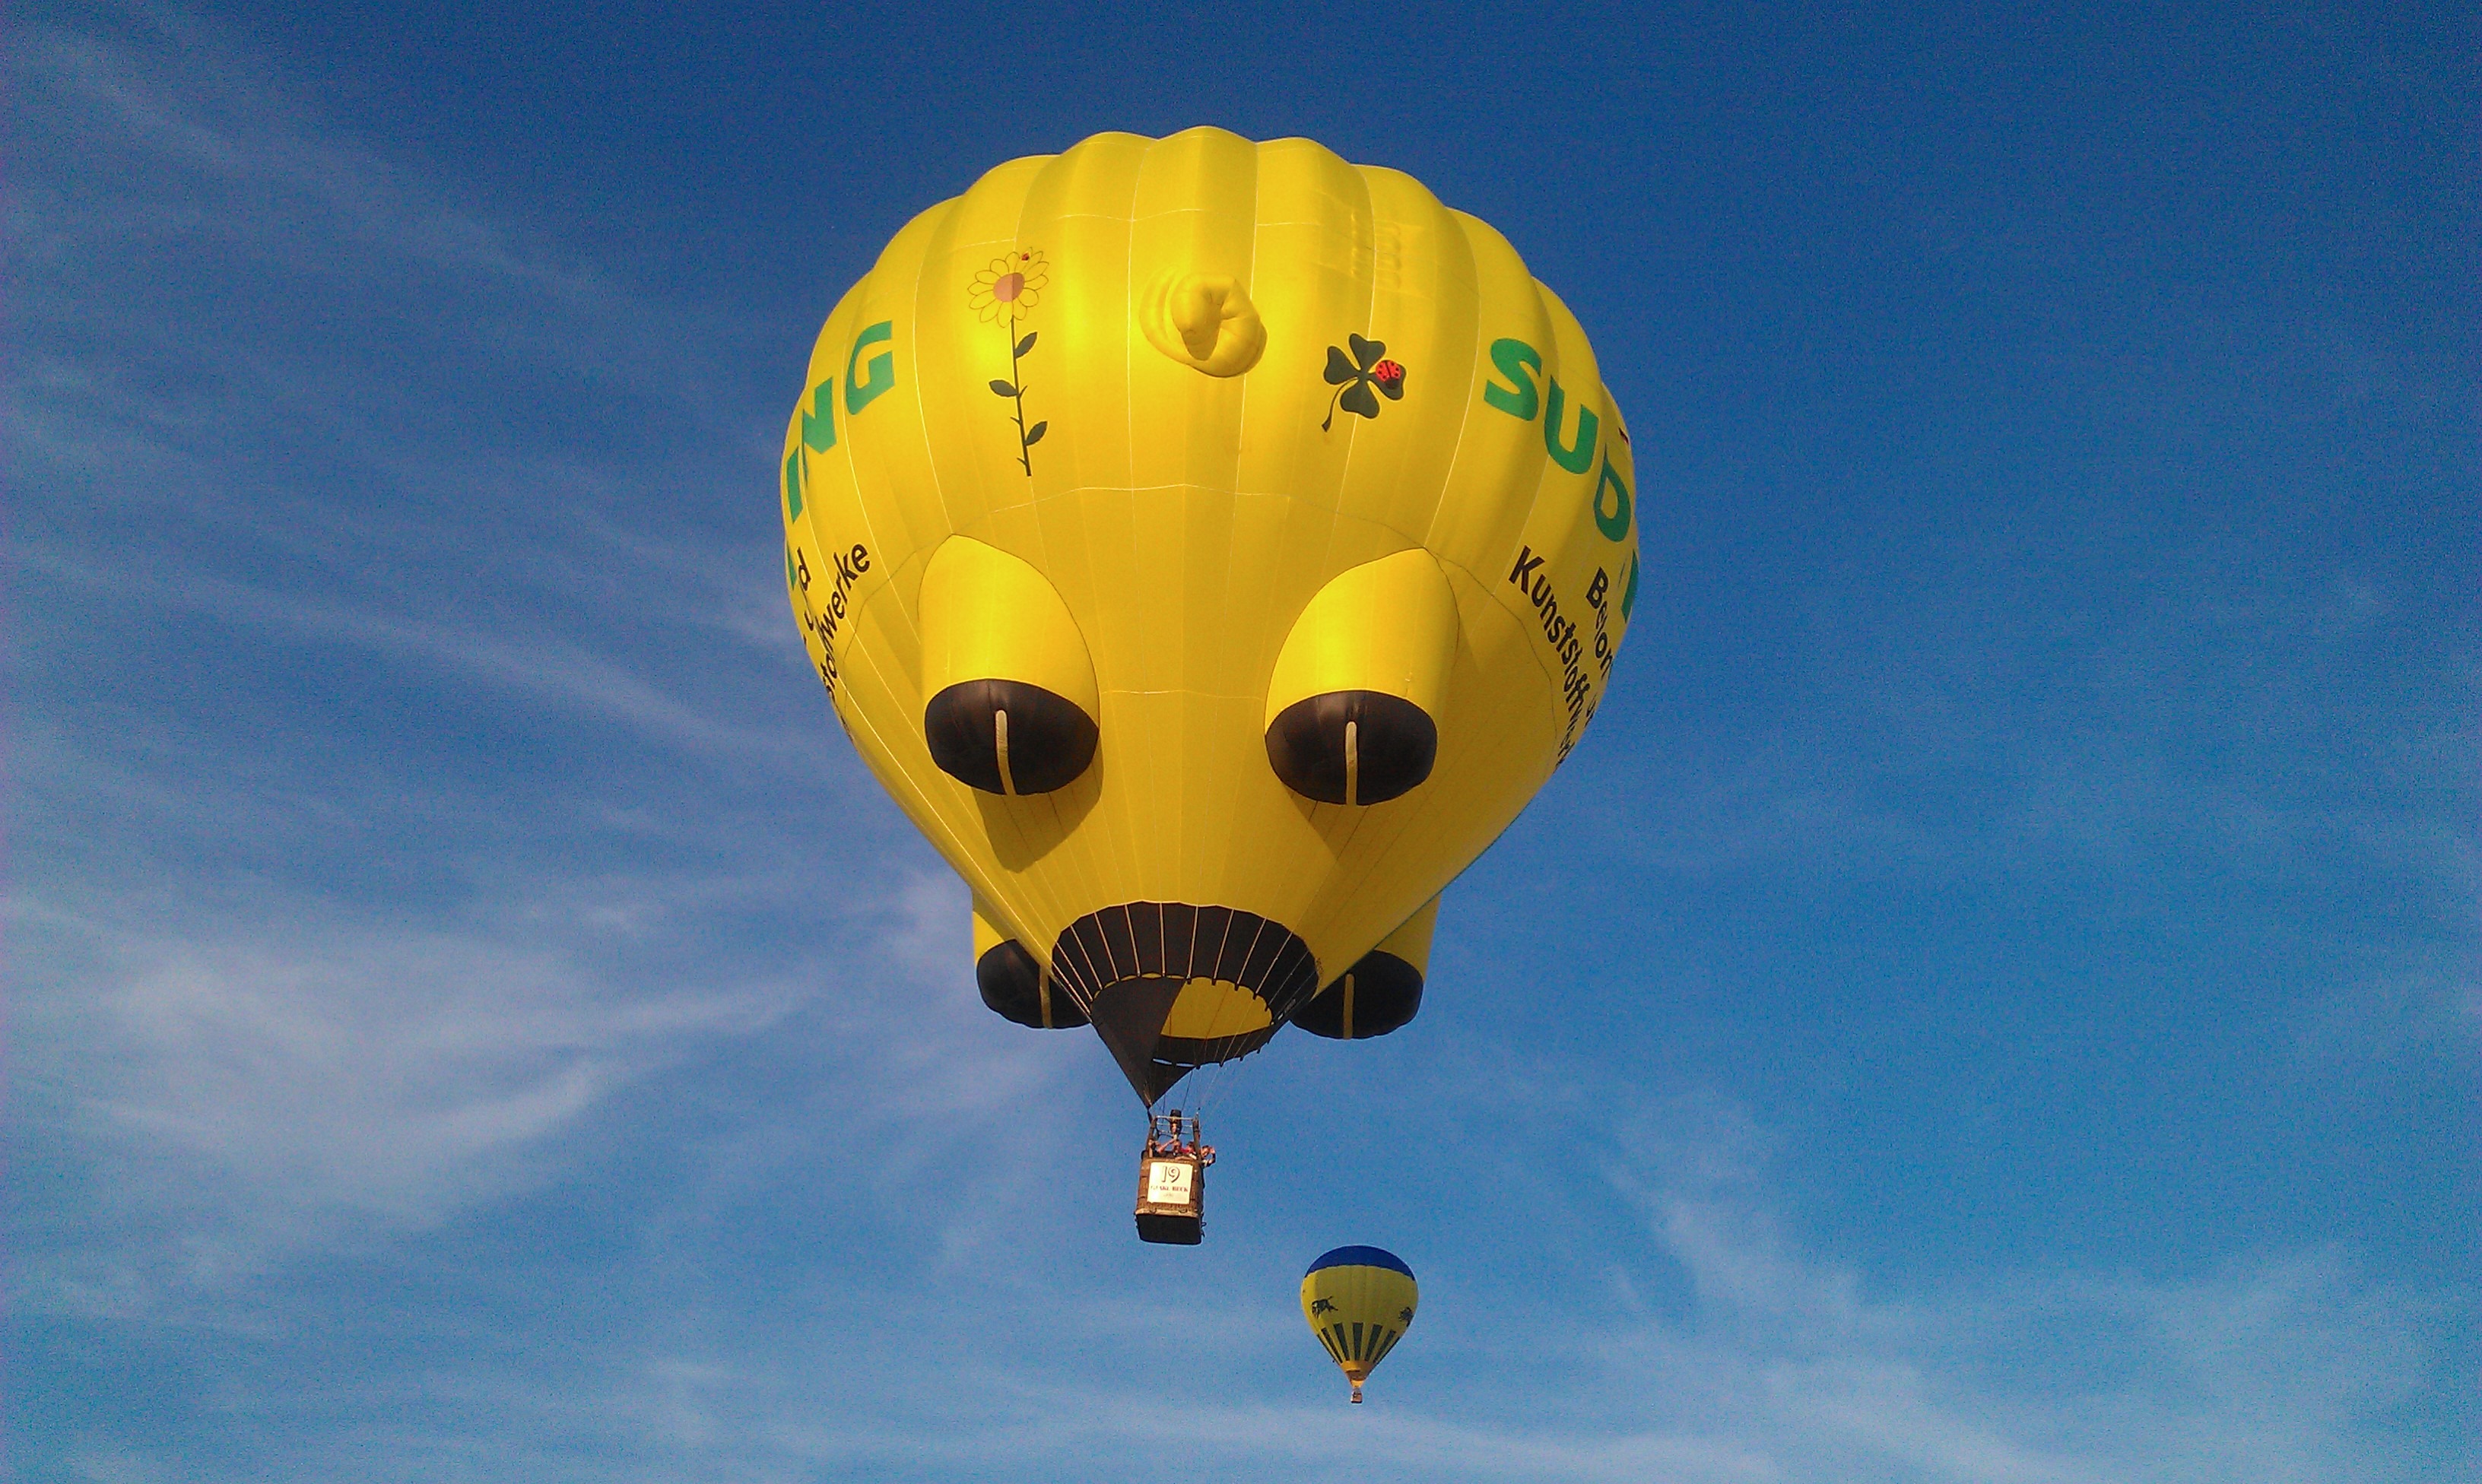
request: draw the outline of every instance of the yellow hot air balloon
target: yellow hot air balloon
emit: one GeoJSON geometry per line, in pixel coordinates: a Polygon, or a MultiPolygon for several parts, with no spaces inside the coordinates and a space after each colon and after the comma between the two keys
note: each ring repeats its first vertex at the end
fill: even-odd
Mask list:
{"type": "Polygon", "coordinates": [[[1351,1402],[1360,1403],[1362,1383],[1409,1329],[1418,1305],[1418,1288],[1410,1267],[1396,1255],[1373,1246],[1354,1245],[1331,1250],[1313,1263],[1302,1282],[1301,1300],[1306,1321],[1351,1384],[1351,1402]]]}
{"type": "Polygon", "coordinates": [[[1417,1007],[1439,891],[1506,826],[1571,748],[1598,704],[1637,590],[1636,489],[1627,435],[1578,325],[1498,234],[1394,170],[1352,165],[1307,140],[1256,143],[1203,127],[1160,140],[1099,134],[1058,155],[1013,160],[908,223],[827,319],[783,445],[780,492],[790,599],[839,720],[877,777],[972,889],[977,979],[993,1009],[1032,1027],[1093,1025],[1148,1106],[1190,1069],[1252,1053],[1290,1021],[1331,1037],[1385,1034],[1417,1007]]]}

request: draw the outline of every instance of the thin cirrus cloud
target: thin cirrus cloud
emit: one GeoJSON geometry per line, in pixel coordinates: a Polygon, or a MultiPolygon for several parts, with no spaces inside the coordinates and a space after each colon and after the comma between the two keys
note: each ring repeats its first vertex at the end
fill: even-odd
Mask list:
{"type": "Polygon", "coordinates": [[[409,173],[313,133],[250,56],[179,13],[136,9],[92,31],[30,20],[13,56],[33,161],[11,210],[29,295],[27,364],[12,411],[29,500],[13,537],[28,627],[16,761],[19,820],[42,825],[19,852],[11,903],[19,974],[20,1126],[89,1172],[26,1271],[36,1303],[141,1310],[368,1232],[424,1227],[546,1178],[553,1149],[634,1084],[794,1016],[820,994],[813,952],[714,957],[700,974],[630,957],[647,922],[701,945],[794,892],[833,904],[813,923],[866,957],[904,963],[905,886],[674,861],[616,879],[613,846],[768,824],[704,811],[716,767],[803,794],[818,787],[820,716],[788,629],[756,624],[745,554],[697,536],[637,534],[600,510],[532,524],[516,546],[475,517],[505,488],[662,490],[663,477],[583,450],[480,459],[450,433],[337,391],[384,386],[362,325],[274,335],[251,307],[300,279],[314,304],[425,286],[428,312],[463,328],[468,362],[593,364],[697,427],[717,405],[681,358],[643,352],[684,338],[681,309],[550,260],[409,173]],[[506,717],[514,701],[615,751],[615,782],[568,791],[557,844],[507,830],[506,768],[455,735],[463,718],[506,717]],[[343,848],[382,875],[460,879],[489,895],[481,906],[383,897],[298,865],[343,848]],[[169,299],[153,268],[170,249],[219,261],[231,294],[169,299]],[[303,427],[364,470],[356,501],[331,499],[332,459],[305,463],[282,452],[303,427]],[[328,698],[365,682],[394,690],[385,733],[333,710],[328,698]],[[645,636],[684,623],[702,639],[696,680],[645,636]],[[779,706],[717,706],[699,682],[783,699],[779,706]],[[276,711],[263,698],[289,686],[310,698],[276,711]]]}
{"type": "MultiPolygon", "coordinates": [[[[1290,1324],[1219,1307],[1208,1290],[1151,1306],[1148,1300],[1056,1270],[1041,1278],[986,1251],[932,1285],[848,1292],[865,1307],[909,1315],[902,1339],[872,1329],[823,1339],[810,1306],[830,1295],[795,1288],[774,1296],[783,1314],[702,1313],[696,1294],[667,1296],[673,1316],[628,1342],[571,1356],[553,1371],[461,1371],[433,1385],[462,1425],[455,1437],[394,1435],[397,1476],[419,1477],[477,1445],[551,1473],[587,1460],[611,1479],[776,1477],[818,1470],[931,1480],[971,1469],[1077,1477],[1136,1455],[1197,1478],[1534,1478],[1828,1481],[1858,1476],[2031,1484],[2425,1478],[2456,1452],[2449,1438],[2431,1460],[2373,1458],[2365,1430],[2422,1393],[2429,1360],[2417,1336],[2438,1319],[2433,1301],[2370,1283],[2332,1254],[2253,1262],[2176,1284],[2098,1275],[1997,1276],[1889,1297],[1781,1235],[1758,1162],[1725,1177],[1649,1167],[1613,1176],[1640,1220],[1605,1234],[1597,1261],[1686,1282],[1688,1303],[1649,1307],[1621,1294],[1578,1319],[1573,1301],[1529,1303],[1524,1288],[1466,1274],[1460,1305],[1557,1323],[1558,1345],[1454,1318],[1393,1362],[1366,1417],[1288,1382],[1308,1343],[1290,1324]],[[986,1328],[975,1316],[1034,1296],[1064,1317],[1039,1343],[986,1328]],[[1448,1367],[1480,1367],[1494,1382],[1451,1411],[1425,1396],[1448,1367]],[[1181,1386],[1196,1351],[1245,1381],[1199,1395],[1181,1386]],[[1156,1405],[1131,1405],[1130,1378],[1149,1376],[1156,1405]]],[[[1713,1133],[1713,1107],[1671,1108],[1645,1131],[1688,1141],[1713,1133]]],[[[355,1456],[368,1439],[333,1439],[337,1458],[355,1456]]],[[[1573,1271],[1564,1294],[1598,1286],[1573,1271]]]]}
{"type": "MultiPolygon", "coordinates": [[[[47,1236],[21,1256],[22,1296],[37,1310],[126,1315],[248,1302],[245,1287],[322,1250],[429,1227],[573,1172],[575,1142],[623,1094],[771,1034],[827,1051],[815,1070],[833,1090],[803,1105],[805,1121],[830,1113],[849,1129],[897,1123],[935,1108],[962,1114],[1034,1094],[1048,1075],[1017,1048],[983,1064],[882,1055],[880,1048],[982,1012],[958,999],[947,937],[964,907],[954,887],[916,877],[875,921],[863,900],[842,909],[859,921],[826,935],[874,967],[866,976],[814,960],[773,974],[737,962],[706,976],[642,962],[632,947],[657,937],[710,942],[719,882],[506,882],[515,901],[498,920],[419,932],[297,896],[257,902],[265,923],[188,921],[144,934],[19,900],[13,928],[31,983],[19,999],[18,1040],[34,1066],[22,1079],[16,1121],[47,1145],[41,1167],[66,1152],[80,1168],[47,1236]],[[107,1244],[74,1239],[79,1229],[118,1234],[107,1244]]],[[[889,1161],[921,1158],[888,1145],[889,1161]]]]}
{"type": "MultiPolygon", "coordinates": [[[[457,679],[584,713],[602,723],[628,729],[650,741],[695,754],[760,760],[789,768],[794,753],[816,741],[817,728],[786,725],[772,734],[729,722],[665,690],[622,660],[574,641],[533,634],[519,636],[458,623],[394,616],[364,599],[311,596],[265,588],[205,573],[181,573],[167,583],[112,576],[49,552],[21,552],[20,566],[96,595],[142,599],[174,620],[198,613],[304,640],[381,653],[384,664],[444,669],[457,679]]],[[[746,640],[792,678],[806,673],[795,638],[766,636],[738,610],[718,606],[703,626],[746,640]]]]}

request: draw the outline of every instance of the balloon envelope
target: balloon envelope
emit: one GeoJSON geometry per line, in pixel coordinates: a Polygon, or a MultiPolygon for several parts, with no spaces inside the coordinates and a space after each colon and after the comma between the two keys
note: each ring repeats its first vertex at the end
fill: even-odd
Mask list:
{"type": "Polygon", "coordinates": [[[1582,330],[1498,234],[1393,170],[1351,165],[1315,143],[1197,129],[1163,140],[1099,134],[1058,155],[1013,160],[906,225],[827,319],[782,447],[780,488],[789,597],[837,716],[876,777],[973,890],[980,983],[992,1007],[1030,1026],[1094,1025],[1146,1102],[1192,1067],[1254,1051],[1325,989],[1342,997],[1315,1020],[1323,1034],[1384,1034],[1413,1013],[1438,894],[1507,825],[1568,753],[1598,705],[1637,591],[1637,493],[1629,442],[1582,330]]]}
{"type": "Polygon", "coordinates": [[[1321,1343],[1351,1383],[1353,1401],[1360,1402],[1362,1383],[1409,1329],[1418,1305],[1418,1288],[1410,1267],[1393,1254],[1380,1248],[1356,1245],[1332,1250],[1315,1261],[1302,1282],[1301,1298],[1305,1317],[1321,1343]]]}

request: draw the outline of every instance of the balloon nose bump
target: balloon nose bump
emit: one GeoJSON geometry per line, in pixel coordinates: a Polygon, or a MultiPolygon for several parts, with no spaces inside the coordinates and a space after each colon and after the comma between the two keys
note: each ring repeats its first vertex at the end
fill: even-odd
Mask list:
{"type": "Polygon", "coordinates": [[[1161,275],[1149,287],[1141,305],[1140,324],[1149,343],[1169,358],[1214,378],[1241,376],[1256,364],[1266,347],[1266,328],[1245,288],[1229,275],[1181,273],[1161,275]]]}

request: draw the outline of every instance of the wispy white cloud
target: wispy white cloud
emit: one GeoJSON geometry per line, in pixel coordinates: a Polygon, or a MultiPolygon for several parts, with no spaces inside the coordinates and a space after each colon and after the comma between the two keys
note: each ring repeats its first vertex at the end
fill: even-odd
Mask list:
{"type": "Polygon", "coordinates": [[[2360,977],[2343,981],[2307,1007],[2298,1020],[2296,1052],[2309,1064],[2400,1063],[2404,1058],[2444,1052],[2469,1058],[2482,1050],[2482,965],[2471,951],[2443,945],[2387,955],[2393,960],[2360,977]]]}
{"type": "MultiPolygon", "coordinates": [[[[379,652],[383,660],[436,670],[584,713],[673,747],[767,759],[789,768],[796,754],[808,755],[818,733],[785,726],[772,732],[735,723],[670,693],[626,661],[546,631],[497,629],[413,617],[330,597],[293,594],[198,571],[126,577],[107,574],[55,553],[22,552],[22,565],[96,594],[145,601],[170,614],[204,614],[257,627],[288,638],[342,644],[379,652]]],[[[737,614],[711,625],[779,662],[773,666],[786,692],[808,698],[799,683],[808,672],[788,619],[779,636],[769,636],[754,620],[737,614]]]]}
{"type": "MultiPolygon", "coordinates": [[[[1860,1477],[1939,1484],[2290,1484],[2453,1477],[2471,1453],[2448,1416],[2407,1429],[2403,1411],[2438,1394],[2441,1337],[2466,1318],[2469,1297],[2401,1290],[2331,1250],[2266,1255],[2184,1278],[2082,1273],[1987,1273],[1889,1292],[1790,1238],[1773,1203],[1764,1133],[1721,1099],[1677,1099],[1636,1132],[1652,1151],[1606,1172],[1639,1219],[1597,1239],[1595,1260],[1685,1278],[1685,1303],[1580,1308],[1596,1274],[1561,1273],[1553,1299],[1469,1279],[1440,1287],[1364,1409],[1350,1409],[1292,1314],[1266,1295],[1179,1285],[1156,1296],[1114,1263],[1089,1277],[1056,1265],[1021,1294],[1027,1260],[937,1269],[936,1286],[858,1294],[854,1317],[753,1325],[719,1319],[594,1354],[557,1379],[467,1371],[460,1383],[476,1418],[492,1418],[492,1454],[552,1472],[586,1461],[617,1479],[774,1479],[864,1471],[879,1478],[1092,1477],[1132,1466],[1201,1479],[1678,1480],[1685,1484],[1819,1484],[1860,1477]],[[1063,1316],[1042,1343],[973,1322],[993,1305],[1033,1300],[1063,1316]],[[1719,1133],[1730,1151],[1717,1160],[1696,1152],[1719,1133]],[[1441,1345],[1464,1353],[1438,1365],[1422,1352],[1441,1345]]],[[[407,1477],[475,1440],[397,1433],[407,1477]]],[[[949,1159],[939,1184],[958,1200],[991,1199],[987,1171],[949,1159]]]]}
{"type": "Polygon", "coordinates": [[[9,411],[29,498],[11,536],[28,625],[14,762],[21,816],[43,822],[13,862],[19,1113],[65,1166],[62,1206],[38,1209],[23,1262],[40,1302],[112,1313],[231,1289],[287,1263],[445,1221],[541,1181],[613,1105],[667,1072],[809,1014],[860,1024],[894,1012],[891,988],[821,966],[843,957],[911,989],[915,909],[898,872],[855,881],[774,845],[759,792],[815,807],[865,783],[847,754],[820,755],[834,732],[774,587],[764,476],[766,424],[723,385],[716,315],[674,294],[651,293],[531,225],[338,135],[288,77],[226,30],[176,11],[126,5],[70,22],[28,17],[9,59],[28,146],[8,208],[29,359],[9,411]],[[707,527],[638,516],[681,505],[664,471],[585,440],[477,445],[470,425],[502,414],[508,380],[586,376],[596,395],[656,402],[710,454],[752,456],[753,540],[740,546],[707,527]],[[503,716],[512,701],[549,709],[610,766],[510,820],[506,791],[547,760],[459,746],[462,715],[503,716]],[[180,655],[204,642],[240,676],[290,678],[284,712],[259,716],[193,679],[180,655]],[[391,695],[387,728],[329,698],[374,689],[391,695]],[[401,354],[409,333],[473,373],[465,381],[401,354]],[[725,951],[753,920],[782,941],[762,951],[725,951]],[[353,879],[321,879],[290,863],[343,855],[353,879]],[[397,381],[416,372],[440,384],[414,406],[397,381]],[[143,492],[154,517],[131,524],[118,511],[143,492]],[[445,887],[415,901],[378,882],[445,887]],[[811,940],[781,931],[805,901],[811,940]]]}
{"type": "MultiPolygon", "coordinates": [[[[784,1106],[753,1106],[710,1147],[700,1177],[650,1232],[745,1198],[830,1153],[852,1180],[894,1187],[911,1179],[945,1179],[963,1145],[991,1154],[1043,1135],[1009,1127],[1006,1110],[1041,1100],[1066,1066],[1058,1046],[1007,1034],[974,995],[963,885],[943,874],[864,879],[824,871],[805,880],[698,872],[571,877],[506,868],[490,894],[449,913],[380,913],[280,887],[112,902],[103,918],[19,894],[10,926],[18,961],[16,1121],[61,1167],[51,1201],[20,1234],[21,1301],[39,1311],[125,1317],[247,1314],[288,1265],[391,1241],[568,1177],[606,1156],[590,1135],[615,1116],[648,1117],[645,1089],[725,1057],[805,1073],[784,1106]],[[765,953],[731,950],[732,924],[807,904],[801,942],[765,953]]],[[[1038,1188],[1041,1159],[991,1160],[1003,1198],[954,1212],[940,1240],[958,1252],[1004,1240],[1008,1212],[1038,1188]]]]}
{"type": "Polygon", "coordinates": [[[2418,1476],[2418,1456],[2384,1440],[2391,1408],[2424,1390],[2423,1334],[2438,1329],[2438,1308],[2368,1282],[2334,1254],[2276,1257],[2186,1282],[2049,1274],[1994,1278],[1895,1297],[1874,1296],[1857,1275],[1799,1252],[1746,1200],[1649,1190],[1640,1193],[1660,1251],[1685,1270],[1699,1297],[1686,1322],[1655,1322],[1605,1335],[1599,1369],[1607,1408],[1665,1436],[1737,1440],[1768,1457],[1767,1476],[1806,1480],[1862,1476],[1957,1481],[2303,1480],[2418,1476]]]}
{"type": "Polygon", "coordinates": [[[29,1074],[19,1111],[94,1177],[83,1199],[55,1216],[119,1235],[103,1248],[44,1243],[20,1257],[38,1306],[119,1312],[260,1276],[269,1263],[331,1243],[430,1224],[543,1177],[550,1145],[619,1089],[724,1040],[750,1035],[798,1010],[815,990],[785,982],[635,985],[549,939],[425,930],[348,918],[310,899],[271,901],[284,919],[164,934],[129,933],[42,911],[18,913],[15,935],[46,970],[18,999],[16,1041],[29,1074]]]}
{"type": "MultiPolygon", "coordinates": [[[[26,117],[47,161],[80,150],[116,152],[146,169],[119,176],[116,190],[58,190],[70,183],[38,176],[45,189],[16,204],[22,249],[38,256],[90,250],[108,238],[125,248],[206,240],[252,246],[308,277],[359,276],[377,265],[417,263],[443,271],[471,287],[494,281],[518,289],[530,304],[568,311],[594,345],[658,344],[686,312],[681,301],[633,291],[604,269],[559,248],[552,238],[493,215],[417,171],[354,143],[324,124],[290,80],[222,28],[180,11],[149,5],[118,5],[88,30],[30,18],[19,27],[11,64],[26,95],[26,117]]],[[[698,363],[677,354],[631,356],[610,366],[697,403],[713,400],[681,375],[698,363]]],[[[532,349],[575,353],[579,344],[566,339],[532,349]]],[[[526,334],[528,324],[501,324],[497,332],[526,334]]]]}

